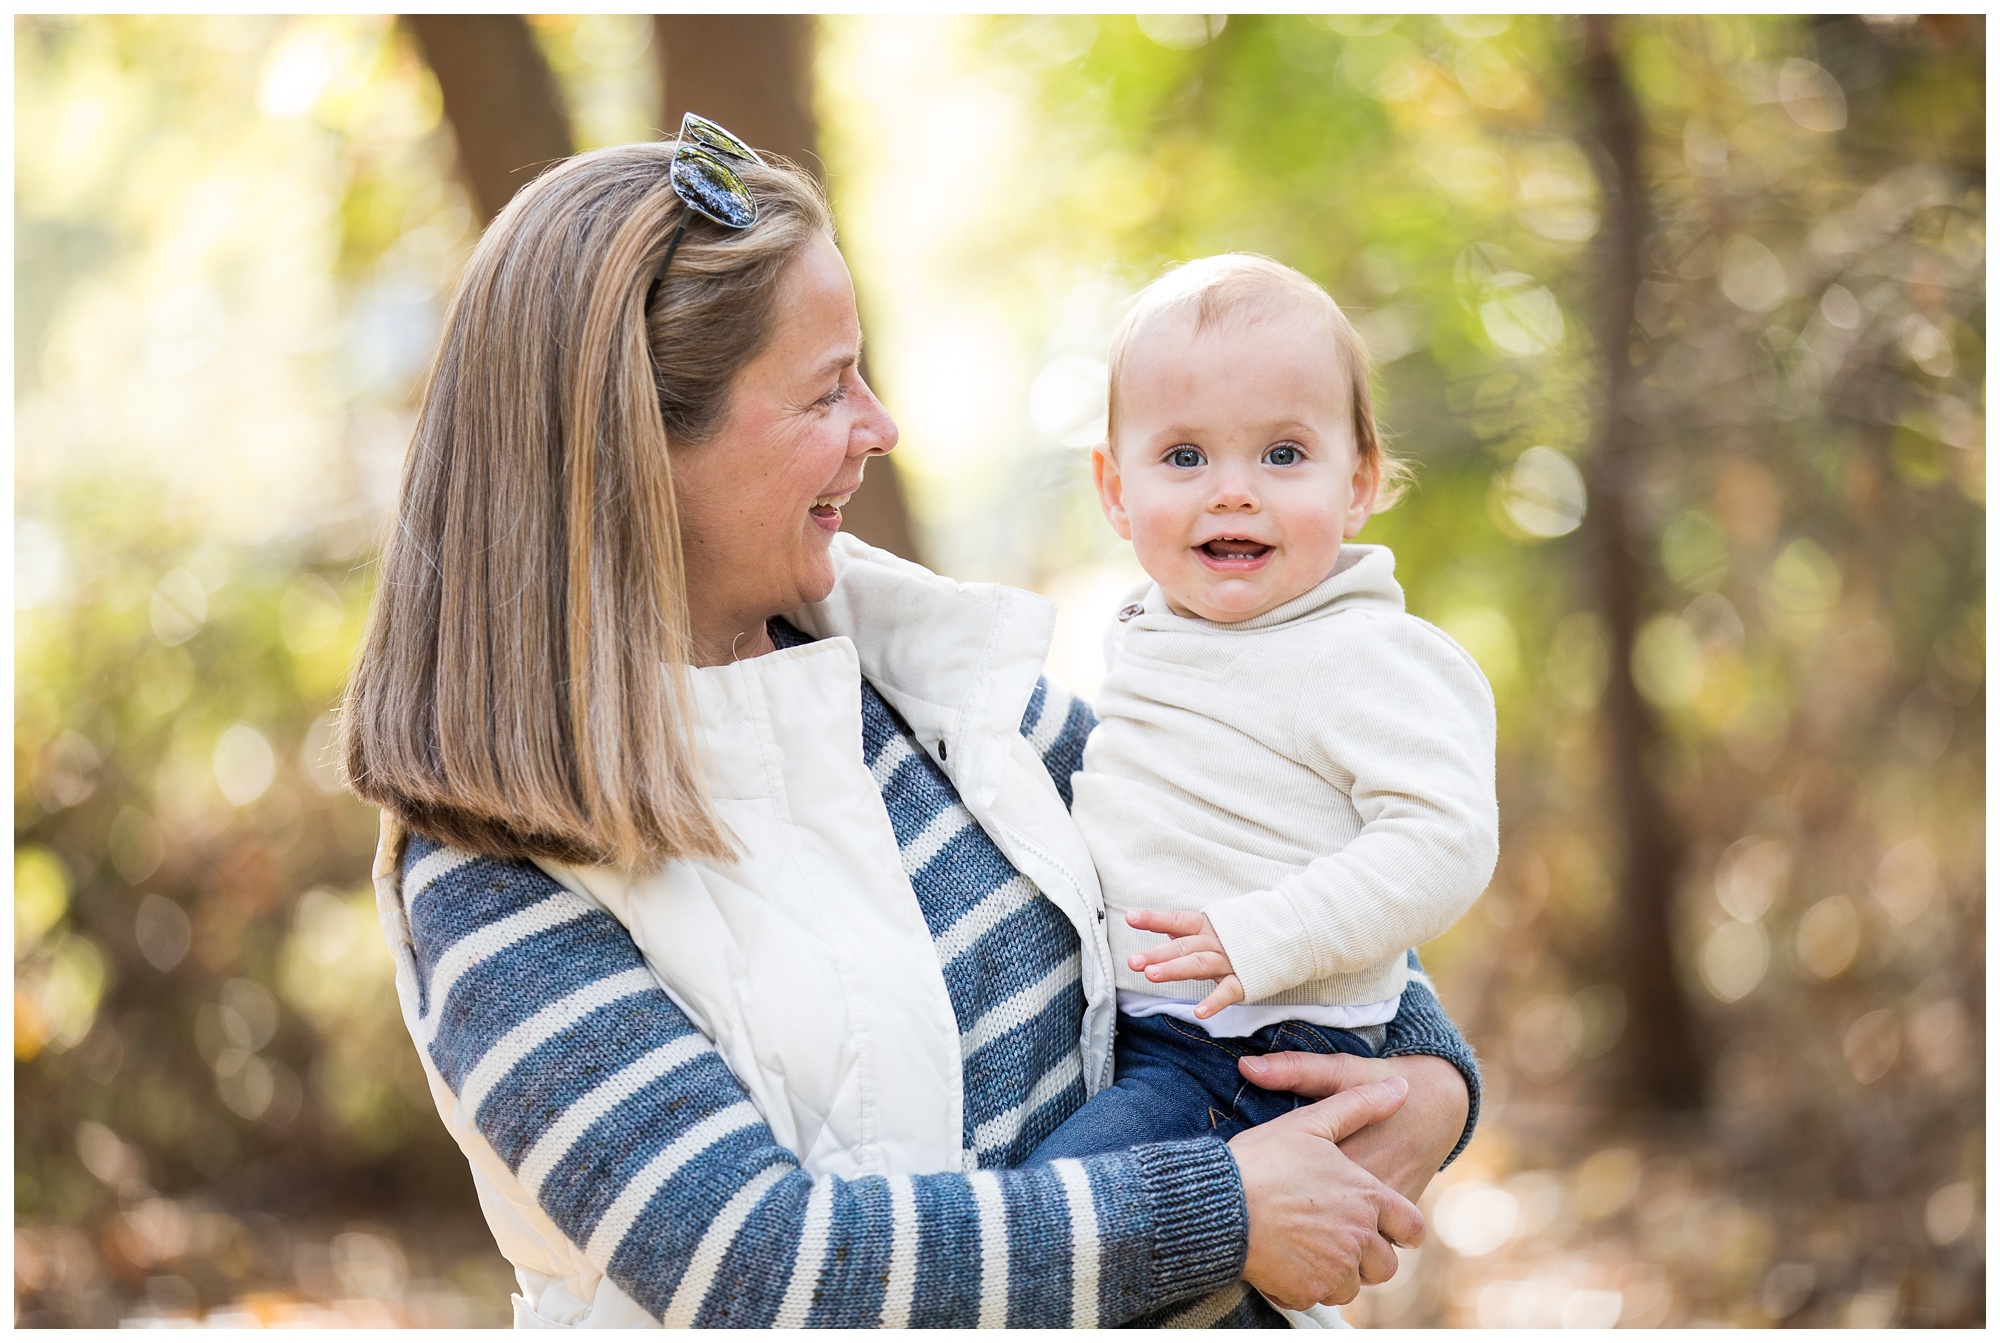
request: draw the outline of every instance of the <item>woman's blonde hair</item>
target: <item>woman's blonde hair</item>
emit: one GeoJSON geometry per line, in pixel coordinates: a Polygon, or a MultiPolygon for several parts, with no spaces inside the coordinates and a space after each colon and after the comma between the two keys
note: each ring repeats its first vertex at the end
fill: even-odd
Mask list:
{"type": "Polygon", "coordinates": [[[1386,449],[1372,412],[1371,367],[1364,339],[1329,293],[1309,277],[1268,257],[1250,253],[1227,253],[1195,260],[1176,267],[1141,291],[1113,336],[1109,360],[1109,433],[1115,436],[1124,371],[1130,350],[1144,331],[1169,316],[1191,321],[1196,333],[1230,318],[1259,318],[1283,312],[1302,312],[1319,323],[1333,347],[1347,380],[1358,461],[1373,464],[1378,480],[1376,511],[1391,506],[1401,497],[1411,480],[1410,467],[1386,449]]]}
{"type": "Polygon", "coordinates": [[[767,345],[782,275],[812,237],[832,231],[826,199],[808,173],[782,161],[742,171],[760,209],[752,227],[732,231],[690,214],[669,185],[671,143],[611,147],[565,160],[522,190],[490,226],[469,260],[428,379],[367,632],[344,699],[341,747],[348,786],[428,837],[482,853],[645,868],[682,856],[727,856],[730,844],[704,788],[688,720],[689,621],[669,448],[703,443],[722,426],[734,377],[767,345]],[[655,285],[670,238],[685,217],[689,227],[668,275],[655,285]]]}

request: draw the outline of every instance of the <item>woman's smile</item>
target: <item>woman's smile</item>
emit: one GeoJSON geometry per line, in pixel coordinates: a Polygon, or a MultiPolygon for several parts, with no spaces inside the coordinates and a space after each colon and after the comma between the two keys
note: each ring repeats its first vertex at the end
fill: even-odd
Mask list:
{"type": "Polygon", "coordinates": [[[854,490],[843,493],[822,495],[816,499],[809,510],[809,514],[817,524],[829,533],[837,532],[840,528],[842,519],[841,510],[852,497],[854,490]]]}

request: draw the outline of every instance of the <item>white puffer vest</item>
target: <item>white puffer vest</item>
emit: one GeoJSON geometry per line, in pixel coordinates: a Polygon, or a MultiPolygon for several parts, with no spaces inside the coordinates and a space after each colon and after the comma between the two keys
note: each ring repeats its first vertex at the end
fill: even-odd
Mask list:
{"type": "MultiPolygon", "coordinates": [[[[716,807],[743,857],[737,863],[679,862],[651,875],[541,863],[555,880],[614,915],[629,931],[665,990],[714,1043],[777,1137],[813,1175],[922,1174],[963,1169],[960,1035],[933,942],[905,874],[878,787],[862,760],[860,680],[866,676],[948,775],[975,821],[1078,930],[1086,1004],[1079,1040],[1089,1092],[1110,1082],[1114,994],[1098,884],[1085,846],[1040,758],[1018,729],[1047,652],[1055,611],[1043,598],[999,585],[956,583],[842,535],[832,545],[837,581],[831,597],[790,617],[818,642],[733,664],[691,671],[698,740],[716,807]]],[[[517,1325],[645,1326],[655,1323],[572,1245],[517,1183],[425,1059],[440,1114],[470,1160],[485,1215],[521,1281],[517,1325]]],[[[396,866],[401,834],[387,821],[375,876],[406,1022],[417,1022],[416,982],[396,866]]]]}

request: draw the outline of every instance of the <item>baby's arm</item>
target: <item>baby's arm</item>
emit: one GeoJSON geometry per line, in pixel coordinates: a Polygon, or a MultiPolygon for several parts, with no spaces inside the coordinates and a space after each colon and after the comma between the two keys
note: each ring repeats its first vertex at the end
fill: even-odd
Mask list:
{"type": "Polygon", "coordinates": [[[1364,825],[1355,840],[1270,887],[1217,901],[1204,911],[1208,927],[1192,936],[1212,938],[1227,966],[1243,999],[1255,1001],[1299,984],[1368,967],[1437,936],[1457,920],[1485,888],[1497,856],[1497,810],[1494,797],[1495,722],[1491,691],[1471,658],[1437,631],[1413,619],[1353,615],[1349,636],[1300,676],[1301,696],[1294,710],[1297,755],[1349,793],[1364,825]]]}

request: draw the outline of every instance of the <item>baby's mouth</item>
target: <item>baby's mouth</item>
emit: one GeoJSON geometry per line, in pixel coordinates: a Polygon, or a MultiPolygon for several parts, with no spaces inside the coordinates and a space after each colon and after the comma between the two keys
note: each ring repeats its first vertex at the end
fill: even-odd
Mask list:
{"type": "Polygon", "coordinates": [[[1232,565],[1242,565],[1253,564],[1262,560],[1272,552],[1273,547],[1262,543],[1236,538],[1216,538],[1196,548],[1213,562],[1232,565]]]}

